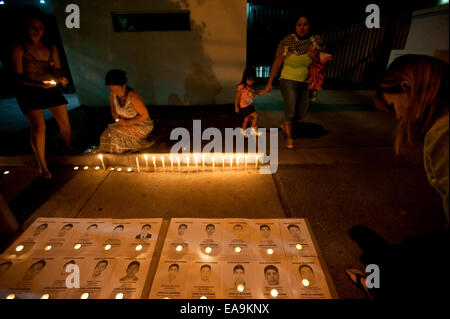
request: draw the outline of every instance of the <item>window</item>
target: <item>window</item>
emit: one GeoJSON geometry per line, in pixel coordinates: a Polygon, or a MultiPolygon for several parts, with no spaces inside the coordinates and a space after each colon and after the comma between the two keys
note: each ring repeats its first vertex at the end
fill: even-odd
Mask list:
{"type": "Polygon", "coordinates": [[[156,12],[144,13],[112,13],[113,24],[114,32],[131,32],[154,31],[186,31],[191,30],[190,23],[190,11],[162,11],[156,12]]]}

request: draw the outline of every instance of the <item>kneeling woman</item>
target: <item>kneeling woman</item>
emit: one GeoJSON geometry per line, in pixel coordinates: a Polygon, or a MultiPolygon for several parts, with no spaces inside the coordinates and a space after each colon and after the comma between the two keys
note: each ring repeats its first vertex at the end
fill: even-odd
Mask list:
{"type": "Polygon", "coordinates": [[[143,101],[139,94],[127,85],[127,80],[125,72],[121,70],[112,70],[107,73],[105,80],[105,84],[111,89],[110,100],[111,113],[116,122],[109,125],[107,129],[101,134],[99,152],[118,153],[137,151],[150,146],[154,144],[147,138],[153,129],[153,122],[150,117],[143,101]]]}

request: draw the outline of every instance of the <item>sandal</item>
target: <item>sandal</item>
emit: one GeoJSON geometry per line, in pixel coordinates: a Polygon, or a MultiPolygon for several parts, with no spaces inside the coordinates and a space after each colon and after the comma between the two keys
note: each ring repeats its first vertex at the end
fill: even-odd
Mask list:
{"type": "Polygon", "coordinates": [[[365,284],[362,283],[361,279],[365,280],[366,276],[364,273],[357,269],[353,268],[346,268],[345,272],[350,281],[361,291],[365,294],[368,299],[373,299],[365,284]]]}
{"type": "Polygon", "coordinates": [[[43,171],[39,173],[39,178],[46,180],[50,180],[52,178],[52,174],[48,171],[43,171]]]}
{"type": "Polygon", "coordinates": [[[293,149],[294,147],[294,143],[292,138],[287,138],[285,141],[285,147],[288,149],[293,149]]]}

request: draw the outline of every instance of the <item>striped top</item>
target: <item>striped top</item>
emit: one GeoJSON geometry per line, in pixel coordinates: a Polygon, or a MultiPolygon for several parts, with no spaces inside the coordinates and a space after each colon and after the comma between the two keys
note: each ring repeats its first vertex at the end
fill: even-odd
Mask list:
{"type": "Polygon", "coordinates": [[[293,33],[287,36],[281,40],[277,48],[276,53],[276,57],[289,55],[293,54],[300,55],[307,54],[310,47],[313,46],[320,51],[324,51],[326,48],[320,36],[321,35],[313,35],[309,37],[300,39],[297,35],[293,33]]]}

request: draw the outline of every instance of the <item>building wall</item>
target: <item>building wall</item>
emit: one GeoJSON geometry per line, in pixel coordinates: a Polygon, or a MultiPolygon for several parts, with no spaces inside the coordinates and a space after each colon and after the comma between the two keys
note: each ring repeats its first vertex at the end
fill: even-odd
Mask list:
{"type": "Polygon", "coordinates": [[[234,102],[235,86],[240,80],[245,65],[246,53],[246,0],[118,0],[80,0],[76,2],[80,8],[81,23],[79,29],[66,29],[65,24],[66,15],[65,7],[73,1],[54,0],[53,5],[78,96],[81,104],[91,106],[108,105],[109,92],[104,83],[104,77],[107,71],[113,68],[120,68],[127,72],[130,86],[136,89],[148,105],[201,104],[222,104],[234,102]],[[148,12],[158,10],[191,10],[191,31],[113,32],[111,12],[148,12]]]}

